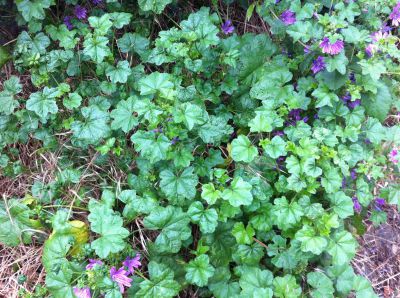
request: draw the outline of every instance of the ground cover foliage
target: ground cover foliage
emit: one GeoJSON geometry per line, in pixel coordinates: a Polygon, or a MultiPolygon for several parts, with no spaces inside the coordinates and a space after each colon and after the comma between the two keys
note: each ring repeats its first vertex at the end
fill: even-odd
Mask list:
{"type": "Polygon", "coordinates": [[[24,0],[15,2],[20,33],[14,43],[0,49],[1,62],[11,59],[18,73],[29,74],[34,91],[24,97],[18,74],[3,81],[0,96],[0,165],[3,176],[14,177],[27,170],[18,161],[18,143],[40,142],[39,152],[57,155],[58,171],[51,181],[36,180],[23,198],[3,196],[0,211],[0,242],[10,246],[33,242],[43,245],[42,263],[46,271],[46,283],[33,293],[20,293],[26,297],[186,297],[348,297],[377,297],[367,279],[355,274],[350,264],[358,245],[354,237],[362,232],[362,219],[368,217],[377,225],[387,220],[382,206],[386,204],[400,205],[400,186],[392,183],[377,193],[374,186],[388,174],[398,175],[400,126],[388,125],[387,118],[398,117],[399,42],[400,5],[393,1],[245,1],[205,2],[197,7],[183,1],[162,0],[61,2],[49,0],[24,0]],[[234,7],[246,10],[246,21],[255,16],[262,20],[267,30],[261,34],[239,32],[227,13],[234,7]],[[89,184],[85,184],[89,167],[97,172],[89,184]]]}

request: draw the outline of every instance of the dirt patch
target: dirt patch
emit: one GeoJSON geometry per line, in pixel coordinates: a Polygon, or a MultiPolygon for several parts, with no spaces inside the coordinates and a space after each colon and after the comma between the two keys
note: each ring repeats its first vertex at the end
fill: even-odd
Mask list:
{"type": "Polygon", "coordinates": [[[375,228],[370,222],[366,221],[367,230],[365,234],[358,239],[360,246],[356,256],[352,262],[355,272],[364,276],[370,280],[373,287],[377,294],[382,297],[389,298],[400,297],[400,215],[395,206],[391,206],[384,209],[387,213],[387,222],[375,228]]]}

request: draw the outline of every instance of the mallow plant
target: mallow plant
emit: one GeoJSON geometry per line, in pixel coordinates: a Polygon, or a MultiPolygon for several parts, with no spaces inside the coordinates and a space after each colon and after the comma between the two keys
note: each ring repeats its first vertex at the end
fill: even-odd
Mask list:
{"type": "Polygon", "coordinates": [[[173,0],[87,1],[21,0],[15,2],[20,33],[10,50],[16,74],[4,81],[0,97],[0,165],[4,174],[11,177],[28,170],[20,166],[16,143],[40,143],[40,152],[57,154],[59,169],[50,181],[34,181],[25,198],[5,198],[0,204],[0,241],[11,246],[21,243],[43,245],[43,265],[46,270],[46,282],[41,295],[56,297],[182,297],[186,294],[195,297],[363,297],[377,297],[367,279],[355,273],[350,263],[358,248],[356,237],[362,233],[362,219],[367,218],[377,225],[385,221],[384,205],[400,203],[400,186],[394,181],[381,190],[375,186],[389,174],[398,175],[400,136],[398,113],[400,3],[391,0],[329,1],[256,1],[247,6],[246,22],[253,17],[262,21],[263,33],[246,33],[235,18],[226,17],[241,5],[227,0],[219,8],[216,1],[197,7],[173,0]],[[27,95],[18,77],[29,74],[32,92],[27,95]],[[88,170],[97,172],[87,184],[88,170]]]}

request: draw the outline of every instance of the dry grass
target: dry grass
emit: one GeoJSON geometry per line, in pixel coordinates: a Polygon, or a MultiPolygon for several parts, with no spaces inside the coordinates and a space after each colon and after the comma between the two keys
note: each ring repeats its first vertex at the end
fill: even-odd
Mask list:
{"type": "Polygon", "coordinates": [[[32,292],[38,284],[44,283],[45,271],[41,264],[41,259],[42,247],[33,245],[20,245],[14,248],[6,247],[0,244],[0,297],[14,298],[18,297],[18,291],[22,289],[28,292],[32,292]],[[26,276],[26,280],[23,284],[18,283],[19,276],[26,276]]]}

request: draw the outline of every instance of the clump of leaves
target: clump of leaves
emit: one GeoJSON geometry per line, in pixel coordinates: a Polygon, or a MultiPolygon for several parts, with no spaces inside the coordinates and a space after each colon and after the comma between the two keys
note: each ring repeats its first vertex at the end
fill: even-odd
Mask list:
{"type": "MultiPolygon", "coordinates": [[[[18,36],[13,53],[15,68],[31,73],[32,84],[38,89],[26,99],[20,98],[21,87],[16,76],[7,80],[0,94],[0,127],[1,165],[6,167],[13,158],[8,146],[32,138],[43,143],[43,150],[58,152],[63,166],[60,175],[50,183],[37,182],[32,189],[38,202],[54,212],[51,235],[44,245],[43,262],[47,271],[46,286],[54,297],[67,297],[90,292],[93,297],[120,297],[127,286],[128,297],[173,297],[191,286],[200,296],[231,297],[344,297],[352,293],[359,297],[376,297],[368,281],[354,272],[349,264],[357,249],[355,234],[361,218],[373,210],[372,221],[381,222],[385,214],[379,208],[383,203],[400,204],[398,184],[382,191],[378,202],[373,189],[376,182],[384,178],[387,166],[398,174],[398,164],[389,151],[399,144],[400,127],[382,125],[393,109],[399,109],[398,93],[398,5],[392,12],[378,1],[315,2],[311,1],[259,1],[248,6],[247,17],[256,12],[269,29],[269,33],[237,35],[233,24],[207,7],[202,7],[171,27],[154,34],[153,14],[159,14],[174,1],[136,1],[132,4],[95,1],[78,7],[67,0],[65,10],[51,11],[55,2],[38,0],[17,3],[21,22],[27,29],[18,36]],[[101,199],[82,182],[91,166],[96,168],[95,178],[102,189],[101,199]],[[131,272],[124,260],[140,250],[146,265],[131,272]],[[128,174],[126,179],[111,177],[118,171],[128,174]],[[94,156],[88,165],[81,160],[94,152],[94,156]],[[65,194],[75,184],[73,200],[65,194]],[[82,209],[88,221],[73,221],[75,216],[82,218],[82,209]],[[392,26],[388,27],[382,22],[389,17],[392,26]]],[[[28,241],[39,226],[23,201],[14,199],[1,205],[0,239],[9,246],[28,241]]]]}

